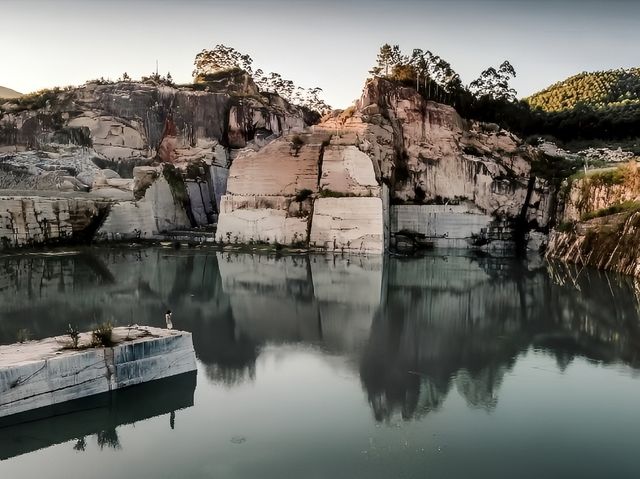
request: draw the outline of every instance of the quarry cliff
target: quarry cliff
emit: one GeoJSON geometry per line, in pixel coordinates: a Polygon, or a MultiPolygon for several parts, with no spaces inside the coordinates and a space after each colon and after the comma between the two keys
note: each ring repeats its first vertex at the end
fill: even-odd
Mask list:
{"type": "MultiPolygon", "coordinates": [[[[223,245],[266,244],[326,251],[376,254],[427,246],[509,251],[541,251],[550,239],[547,257],[582,262],[594,232],[623,228],[625,237],[633,237],[635,225],[631,209],[610,214],[609,207],[637,202],[636,169],[630,169],[624,182],[598,182],[598,176],[562,181],[559,165],[573,164],[575,157],[548,144],[537,146],[496,125],[462,118],[453,106],[432,101],[410,86],[381,77],[369,79],[354,106],[327,114],[319,120],[309,111],[291,104],[276,94],[262,92],[248,75],[237,71],[206,87],[190,88],[144,83],[88,84],[75,89],[59,90],[3,103],[0,120],[0,195],[0,235],[3,247],[48,243],[56,240],[158,238],[167,232],[197,228],[211,230],[211,240],[223,245]]],[[[600,245],[587,263],[638,275],[628,264],[612,268],[612,247],[600,245]]]]}

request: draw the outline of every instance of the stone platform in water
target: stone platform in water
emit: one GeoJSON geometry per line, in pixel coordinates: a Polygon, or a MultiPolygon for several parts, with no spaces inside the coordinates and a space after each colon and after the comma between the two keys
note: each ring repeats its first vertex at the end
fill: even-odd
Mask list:
{"type": "Polygon", "coordinates": [[[87,346],[92,338],[90,333],[80,334],[79,349],[70,349],[70,336],[61,336],[0,347],[0,418],[50,406],[196,370],[195,355],[191,333],[157,328],[135,326],[114,328],[112,338],[114,345],[110,347],[97,347],[87,346]]]}

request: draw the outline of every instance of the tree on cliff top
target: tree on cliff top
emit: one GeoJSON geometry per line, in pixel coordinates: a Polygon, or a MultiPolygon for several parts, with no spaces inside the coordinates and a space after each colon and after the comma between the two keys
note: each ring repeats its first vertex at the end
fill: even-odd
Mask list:
{"type": "Polygon", "coordinates": [[[469,86],[470,91],[478,97],[487,96],[495,100],[515,101],[516,97],[516,91],[510,87],[510,82],[516,75],[515,69],[508,61],[504,61],[497,70],[491,67],[482,72],[479,78],[473,81],[469,86]]]}
{"type": "Polygon", "coordinates": [[[252,66],[253,60],[249,55],[240,53],[232,47],[228,47],[222,44],[218,44],[211,50],[204,49],[196,55],[194,63],[195,68],[192,75],[197,79],[205,77],[207,75],[214,74],[223,71],[238,69],[243,70],[250,74],[252,73],[252,66]]]}
{"type": "Polygon", "coordinates": [[[261,92],[272,93],[279,95],[290,103],[323,114],[331,108],[320,98],[321,88],[313,88],[307,89],[296,86],[293,81],[284,78],[278,73],[272,72],[266,75],[262,69],[252,70],[253,61],[251,57],[225,45],[220,44],[209,50],[205,49],[195,56],[193,76],[196,83],[206,83],[219,73],[224,72],[243,71],[250,75],[261,92]]]}
{"type": "Polygon", "coordinates": [[[389,68],[391,68],[406,64],[408,59],[402,54],[399,45],[394,45],[384,44],[380,49],[377,58],[377,66],[373,68],[375,69],[379,75],[383,69],[387,77],[389,74],[389,68]]]}

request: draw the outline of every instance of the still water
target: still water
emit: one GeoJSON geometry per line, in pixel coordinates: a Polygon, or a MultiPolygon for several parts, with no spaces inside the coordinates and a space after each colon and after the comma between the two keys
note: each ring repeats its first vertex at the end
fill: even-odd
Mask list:
{"type": "Polygon", "coordinates": [[[98,323],[164,325],[164,311],[172,308],[175,328],[192,331],[198,360],[197,374],[121,391],[82,412],[0,429],[0,479],[42,478],[470,478],[640,478],[640,284],[630,278],[556,265],[443,251],[417,259],[305,256],[264,256],[211,251],[104,249],[97,248],[60,255],[16,255],[0,258],[0,343],[13,343],[20,328],[29,330],[33,338],[62,334],[70,322],[85,330],[98,323]]]}

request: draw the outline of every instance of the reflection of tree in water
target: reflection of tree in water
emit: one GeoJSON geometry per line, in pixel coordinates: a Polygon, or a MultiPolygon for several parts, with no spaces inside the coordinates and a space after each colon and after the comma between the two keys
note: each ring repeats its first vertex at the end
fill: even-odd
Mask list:
{"type": "Polygon", "coordinates": [[[209,332],[202,345],[197,347],[199,357],[206,365],[207,376],[214,381],[230,386],[238,385],[246,381],[251,381],[255,379],[255,363],[259,353],[259,346],[244,334],[236,334],[235,322],[231,310],[228,313],[207,324],[209,332]]]}
{"type": "MultiPolygon", "coordinates": [[[[85,328],[92,318],[116,318],[117,322],[164,326],[164,310],[173,309],[176,328],[192,331],[195,350],[209,378],[231,386],[252,379],[262,343],[300,342],[328,347],[331,334],[336,353],[350,355],[365,344],[359,372],[377,420],[389,419],[396,411],[408,420],[439,408],[452,389],[460,393],[471,408],[494,409],[502,379],[521,352],[534,347],[555,356],[560,369],[565,369],[576,356],[608,363],[620,361],[640,370],[640,337],[639,312],[640,284],[638,280],[565,266],[531,269],[531,263],[488,257],[436,256],[403,262],[391,260],[385,265],[383,299],[370,331],[341,342],[339,335],[347,336],[339,321],[350,315],[371,317],[375,302],[365,308],[355,303],[346,309],[334,293],[319,295],[313,283],[326,273],[322,262],[303,257],[275,261],[261,256],[219,255],[226,269],[227,293],[223,288],[219,260],[216,252],[156,249],[140,250],[95,248],[74,256],[40,256],[0,259],[0,341],[14,342],[17,329],[27,327],[35,338],[63,333],[69,321],[85,328]]],[[[351,275],[347,268],[339,274],[351,275]]]]}
{"type": "Polygon", "coordinates": [[[96,436],[97,443],[101,450],[102,450],[106,447],[116,450],[122,449],[120,441],[116,428],[112,428],[104,430],[97,433],[96,436]]]}
{"type": "MultiPolygon", "coordinates": [[[[104,450],[104,447],[116,450],[121,450],[122,448],[116,428],[114,427],[99,431],[95,436],[97,444],[100,450],[104,450]]],[[[87,446],[86,437],[82,436],[76,440],[73,449],[78,452],[84,452],[87,446]]]]}
{"type": "Polygon", "coordinates": [[[73,447],[74,450],[80,452],[84,452],[86,449],[86,440],[84,436],[79,438],[78,438],[76,442],[73,447]]]}
{"type": "Polygon", "coordinates": [[[207,375],[210,379],[231,386],[255,378],[255,362],[259,353],[257,344],[244,335],[238,333],[228,297],[223,289],[216,254],[204,256],[189,255],[181,258],[177,266],[176,280],[170,288],[169,301],[184,328],[192,331],[195,350],[199,359],[204,363],[207,375]]]}
{"type": "Polygon", "coordinates": [[[458,371],[455,380],[456,387],[460,395],[464,397],[469,407],[472,408],[484,409],[488,411],[494,409],[497,404],[497,393],[502,383],[504,376],[511,368],[507,367],[499,368],[487,368],[478,372],[474,375],[465,369],[458,371]]]}
{"type": "Polygon", "coordinates": [[[605,363],[621,362],[640,369],[640,339],[637,303],[632,281],[628,278],[605,275],[596,271],[585,271],[578,279],[567,284],[557,282],[557,276],[540,269],[531,272],[526,263],[494,258],[427,258],[400,266],[392,261],[389,266],[386,296],[374,321],[360,367],[360,375],[376,420],[388,421],[397,413],[405,420],[417,418],[440,407],[454,386],[470,407],[491,410],[497,406],[499,389],[506,373],[512,369],[519,355],[533,347],[555,357],[560,370],[564,370],[576,356],[605,363]]]}
{"type": "Polygon", "coordinates": [[[487,339],[490,344],[494,338],[485,336],[475,342],[472,333],[465,337],[455,332],[448,337],[434,325],[407,316],[395,315],[376,318],[371,333],[370,341],[365,350],[360,369],[361,380],[366,390],[376,421],[388,421],[398,412],[404,420],[415,419],[440,408],[454,385],[470,407],[491,410],[497,405],[497,393],[504,375],[512,366],[515,361],[513,348],[509,345],[502,350],[485,347],[487,339]]]}

